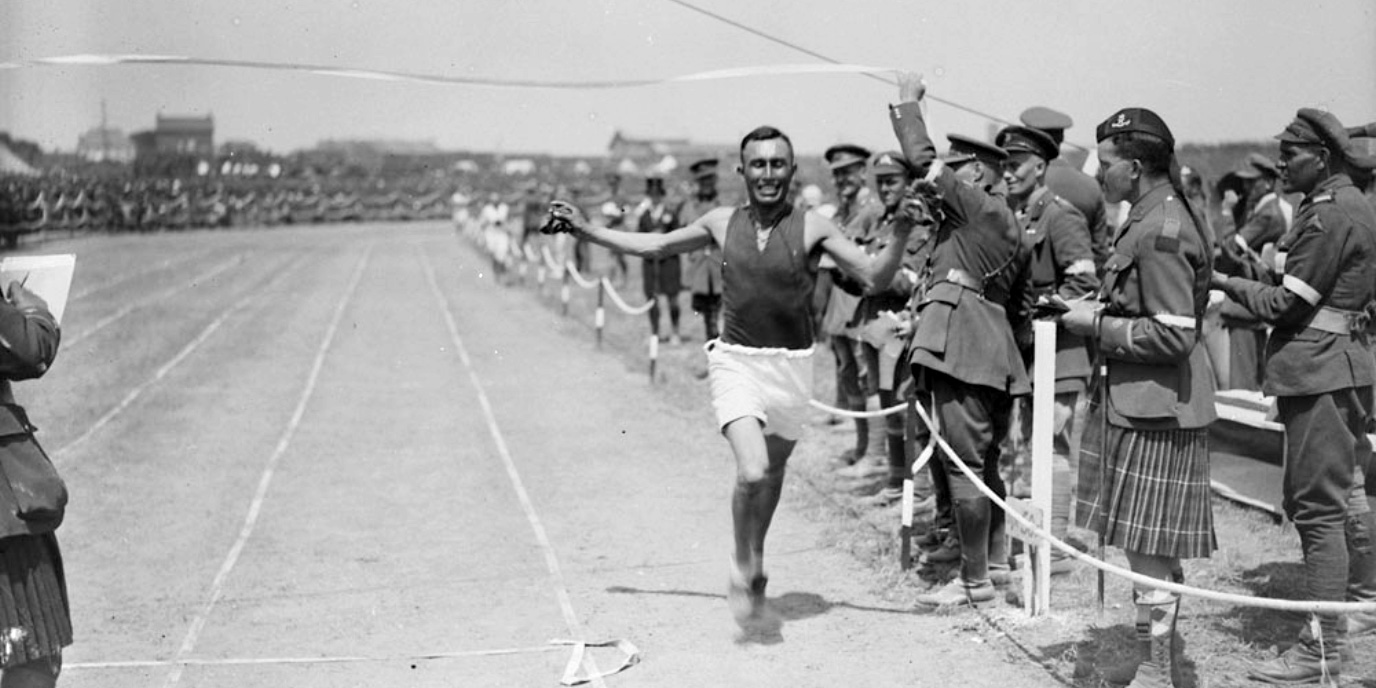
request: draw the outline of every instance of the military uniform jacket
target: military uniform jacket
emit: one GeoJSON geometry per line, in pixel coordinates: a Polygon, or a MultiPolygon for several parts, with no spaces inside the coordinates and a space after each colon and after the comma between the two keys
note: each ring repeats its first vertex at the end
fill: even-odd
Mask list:
{"type": "MultiPolygon", "coordinates": [[[[1034,191],[1025,210],[1019,215],[1024,241],[1030,252],[1030,272],[1031,288],[1034,296],[1053,293],[1066,300],[1076,299],[1096,293],[1100,285],[1085,217],[1069,203],[1046,187],[1034,191]]],[[[1055,368],[1058,392],[1080,391],[1090,376],[1092,368],[1085,338],[1060,328],[1057,333],[1055,368]]]]}
{"type": "Polygon", "coordinates": [[[1100,296],[1105,303],[1096,341],[1107,362],[1108,421],[1116,426],[1146,429],[1194,429],[1207,426],[1216,416],[1214,378],[1200,334],[1200,325],[1208,300],[1212,251],[1196,221],[1168,184],[1163,184],[1139,197],[1113,239],[1100,296]]]}
{"type": "Polygon", "coordinates": [[[1321,182],[1300,204],[1292,230],[1279,240],[1277,250],[1284,273],[1280,284],[1273,286],[1233,276],[1223,285],[1226,292],[1257,317],[1274,326],[1266,346],[1264,393],[1278,396],[1302,396],[1372,385],[1376,380],[1376,364],[1362,342],[1352,336],[1312,327],[1324,308],[1350,313],[1362,312],[1372,301],[1376,287],[1376,213],[1344,173],[1321,182]]]}
{"type": "MultiPolygon", "coordinates": [[[[1027,283],[1027,254],[1023,248],[1017,222],[1005,200],[957,179],[951,170],[943,167],[932,180],[942,196],[942,221],[936,229],[928,266],[929,286],[917,310],[918,318],[912,344],[911,365],[941,372],[966,383],[990,387],[1012,395],[1029,394],[1031,386],[1013,330],[1029,327],[1030,293],[1027,283]]],[[[920,172],[926,172],[936,156],[917,103],[905,103],[891,109],[890,118],[906,159],[920,172]]]]}
{"type": "MultiPolygon", "coordinates": [[[[711,294],[720,295],[722,282],[721,251],[715,242],[709,242],[707,247],[687,253],[688,271],[687,284],[692,294],[711,294]]],[[[674,215],[682,223],[691,223],[718,206],[717,199],[702,199],[695,196],[684,200],[674,215]]]]}
{"type": "Polygon", "coordinates": [[[1044,183],[1051,191],[1071,204],[1085,217],[1091,238],[1091,245],[1097,266],[1101,267],[1109,252],[1108,248],[1110,241],[1105,204],[1101,189],[1094,178],[1075,168],[1064,158],[1058,157],[1048,165],[1044,183]]]}
{"type": "MultiPolygon", "coordinates": [[[[43,452],[32,436],[35,430],[30,424],[23,409],[16,405],[11,389],[11,381],[38,378],[47,371],[57,353],[60,335],[56,321],[46,309],[19,309],[0,298],[0,451],[9,454],[43,452]]],[[[39,520],[19,517],[20,507],[8,480],[0,475],[0,537],[50,532],[60,524],[62,518],[39,520]]]]}

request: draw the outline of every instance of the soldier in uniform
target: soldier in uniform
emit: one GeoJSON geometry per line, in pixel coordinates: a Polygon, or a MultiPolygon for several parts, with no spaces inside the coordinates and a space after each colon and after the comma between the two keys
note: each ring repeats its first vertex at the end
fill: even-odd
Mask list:
{"type": "MultiPolygon", "coordinates": [[[[1050,162],[1045,177],[1045,184],[1051,191],[1071,204],[1085,217],[1091,236],[1091,244],[1097,265],[1101,267],[1107,258],[1110,235],[1103,193],[1095,179],[1076,168],[1063,157],[1057,157],[1050,162]]],[[[1020,114],[1020,120],[1023,125],[1043,131],[1054,140],[1058,147],[1063,144],[1065,130],[1073,126],[1073,120],[1067,115],[1043,106],[1032,106],[1020,114]]]]}
{"type": "MultiPolygon", "coordinates": [[[[691,294],[690,307],[703,318],[706,340],[717,339],[721,299],[721,267],[720,250],[714,243],[700,250],[688,254],[688,284],[691,294]]],[[[718,162],[714,157],[693,162],[689,168],[695,187],[693,195],[683,201],[675,213],[680,222],[691,222],[718,205],[717,181],[718,177],[718,162]]]]}
{"type": "MultiPolygon", "coordinates": [[[[1214,382],[1199,332],[1208,301],[1213,241],[1205,225],[1185,199],[1174,153],[1174,137],[1161,117],[1145,108],[1125,108],[1097,127],[1100,184],[1109,203],[1128,202],[1131,210],[1113,238],[1099,302],[1073,301],[1060,322],[1070,333],[1086,336],[1106,360],[1105,393],[1089,420],[1078,479],[1088,507],[1082,520],[1098,531],[1102,543],[1122,548],[1133,572],[1163,581],[1175,581],[1181,558],[1209,557],[1217,546],[1212,520],[1207,426],[1215,417],[1214,382]],[[1102,437],[1089,434],[1102,426],[1108,430],[1102,437]]],[[[1104,673],[1111,683],[1131,683],[1132,688],[1160,688],[1179,684],[1173,643],[1180,598],[1175,594],[1140,585],[1133,590],[1141,660],[1104,673]]]]}
{"type": "MultiPolygon", "coordinates": [[[[1348,509],[1357,469],[1367,467],[1372,451],[1365,431],[1371,412],[1376,363],[1365,345],[1361,325],[1376,293],[1376,215],[1353,185],[1346,168],[1369,162],[1351,152],[1347,132],[1332,114],[1308,108],[1298,110],[1295,120],[1279,135],[1283,190],[1304,194],[1293,228],[1276,246],[1284,274],[1279,285],[1219,275],[1215,285],[1274,330],[1267,343],[1264,392],[1276,397],[1278,418],[1286,427],[1286,461],[1283,490],[1285,508],[1301,537],[1309,599],[1344,601],[1353,545],[1369,550],[1374,526],[1370,509],[1348,509]]],[[[1262,682],[1287,685],[1339,675],[1342,638],[1337,615],[1318,615],[1319,636],[1302,627],[1298,643],[1274,660],[1253,667],[1248,676],[1262,682]]]]}
{"type": "MultiPolygon", "coordinates": [[[[902,262],[902,268],[886,288],[878,288],[863,296],[857,309],[859,346],[865,366],[876,380],[881,408],[890,408],[905,402],[912,393],[910,368],[907,364],[907,340],[912,328],[907,308],[928,258],[932,234],[919,229],[912,232],[902,262]]],[[[915,174],[901,152],[891,151],[877,154],[870,163],[878,196],[885,209],[878,228],[861,246],[871,255],[880,254],[895,238],[894,225],[915,174]]],[[[887,484],[868,500],[873,505],[890,505],[902,498],[904,481],[912,475],[904,435],[904,413],[893,413],[884,417],[888,466],[887,484]]],[[[930,480],[922,480],[928,473],[918,477],[917,499],[921,501],[914,511],[929,510],[934,502],[930,498],[930,480]]],[[[919,432],[919,443],[928,435],[924,426],[919,432]]]]}
{"type": "MultiPolygon", "coordinates": [[[[865,370],[854,329],[856,312],[861,295],[844,290],[828,272],[830,287],[821,324],[822,332],[831,337],[831,345],[836,364],[837,407],[851,411],[865,411],[867,397],[874,393],[869,371],[865,370]]],[[[846,236],[854,242],[863,242],[874,232],[884,209],[866,189],[866,173],[870,151],[855,144],[838,144],[826,149],[824,158],[831,170],[838,200],[836,212],[832,218],[846,236]]],[[[853,449],[847,449],[839,458],[844,476],[865,477],[866,473],[883,472],[883,463],[863,462],[869,445],[869,426],[867,418],[855,418],[856,441],[853,449]]],[[[832,267],[824,262],[823,268],[832,267]]]]}
{"type": "MultiPolygon", "coordinates": [[[[671,329],[670,344],[677,345],[681,343],[680,328],[680,308],[679,295],[682,290],[681,269],[681,258],[677,255],[659,258],[647,257],[642,260],[642,282],[644,297],[652,303],[648,312],[652,336],[664,341],[664,337],[660,335],[660,316],[659,297],[663,296],[667,305],[671,329]]],[[[667,201],[664,179],[658,176],[651,176],[646,178],[646,198],[639,213],[638,230],[643,233],[664,233],[680,225],[679,221],[667,201]]]]}
{"type": "MultiPolygon", "coordinates": [[[[1047,133],[1030,127],[1008,126],[998,133],[994,143],[1009,154],[1003,169],[1009,202],[1017,216],[1030,257],[1031,290],[1034,297],[1074,301],[1096,293],[1099,287],[1089,229],[1084,216],[1075,207],[1055,194],[1045,184],[1049,163],[1060,158],[1058,145],[1047,133]]],[[[1085,339],[1061,329],[1057,333],[1055,365],[1056,381],[1054,408],[1052,533],[1062,540],[1066,539],[1070,517],[1073,475],[1071,454],[1075,412],[1092,371],[1085,339]]],[[[1074,560],[1058,550],[1053,553],[1052,574],[1070,572],[1074,560]]],[[[1031,405],[1023,405],[1020,430],[1023,440],[1031,438],[1031,405]]]]}
{"type": "MultiPolygon", "coordinates": [[[[1288,230],[1293,217],[1293,208],[1275,189],[1280,173],[1271,159],[1258,153],[1251,153],[1233,176],[1240,181],[1243,192],[1237,205],[1239,212],[1234,213],[1234,230],[1221,238],[1215,265],[1220,272],[1274,284],[1273,273],[1263,257],[1288,230]]],[[[1256,390],[1261,389],[1262,371],[1261,361],[1266,337],[1266,324],[1252,316],[1232,299],[1225,299],[1220,308],[1220,322],[1226,334],[1227,348],[1213,357],[1220,388],[1256,390]]]]}
{"type": "MultiPolygon", "coordinates": [[[[991,492],[1002,497],[1005,493],[998,471],[998,442],[1007,432],[1012,399],[1031,390],[1014,331],[1028,332],[1027,262],[1017,222],[1003,195],[990,192],[1001,185],[1002,149],[964,138],[945,164],[938,164],[919,103],[926,89],[917,75],[905,72],[899,75],[899,105],[890,108],[891,123],[907,160],[940,197],[939,217],[929,265],[930,284],[919,306],[910,360],[920,393],[929,394],[938,431],[991,492]]],[[[991,564],[1007,567],[1007,546],[1003,512],[992,508],[991,500],[943,453],[940,458],[948,485],[960,553],[959,575],[945,586],[918,597],[919,604],[930,607],[973,605],[993,600],[997,593],[991,578],[991,564]]]]}

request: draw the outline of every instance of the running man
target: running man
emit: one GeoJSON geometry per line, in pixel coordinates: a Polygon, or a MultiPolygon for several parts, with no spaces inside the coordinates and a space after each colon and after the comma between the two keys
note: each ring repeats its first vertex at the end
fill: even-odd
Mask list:
{"type": "Polygon", "coordinates": [[[872,259],[845,237],[833,222],[815,212],[796,211],[787,196],[796,170],[792,143],[783,132],[767,126],[755,129],[741,140],[739,171],[744,180],[748,203],[742,207],[717,207],[681,228],[660,234],[628,233],[594,225],[574,206],[561,200],[551,204],[551,214],[570,230],[606,247],[643,257],[661,257],[700,249],[714,243],[722,249],[724,326],[720,338],[707,343],[710,387],[717,421],[735,456],[737,475],[732,501],[735,547],[727,598],[737,622],[742,625],[765,618],[764,540],[781,495],[786,463],[800,436],[812,394],[813,317],[811,299],[822,254],[867,288],[890,284],[899,267],[907,239],[916,224],[928,221],[926,211],[916,198],[904,203],[895,226],[896,241],[872,259]]]}

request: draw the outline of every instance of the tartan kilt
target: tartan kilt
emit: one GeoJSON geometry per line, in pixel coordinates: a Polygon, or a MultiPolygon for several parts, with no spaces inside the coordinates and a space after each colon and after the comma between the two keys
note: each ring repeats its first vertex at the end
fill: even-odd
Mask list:
{"type": "Polygon", "coordinates": [[[22,629],[23,639],[6,643],[4,636],[0,634],[0,667],[9,667],[59,655],[63,647],[72,644],[73,638],[64,571],[56,537],[50,533],[39,535],[21,535],[0,539],[0,564],[4,578],[0,583],[0,633],[10,633],[12,629],[22,629]]]}
{"type": "Polygon", "coordinates": [[[1143,430],[1106,426],[1107,434],[1101,437],[1104,428],[1095,403],[1087,416],[1080,457],[1076,515],[1077,525],[1096,531],[1104,544],[1147,555],[1178,558],[1208,558],[1217,547],[1211,508],[1211,494],[1207,428],[1191,429],[1143,430]]]}

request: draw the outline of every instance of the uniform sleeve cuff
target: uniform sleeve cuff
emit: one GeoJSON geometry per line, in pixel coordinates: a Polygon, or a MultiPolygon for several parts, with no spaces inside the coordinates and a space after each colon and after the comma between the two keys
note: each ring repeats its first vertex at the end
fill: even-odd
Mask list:
{"type": "Polygon", "coordinates": [[[1101,317],[1099,331],[1099,343],[1104,350],[1115,355],[1123,355],[1130,354],[1132,350],[1132,319],[1117,317],[1101,317]]]}

